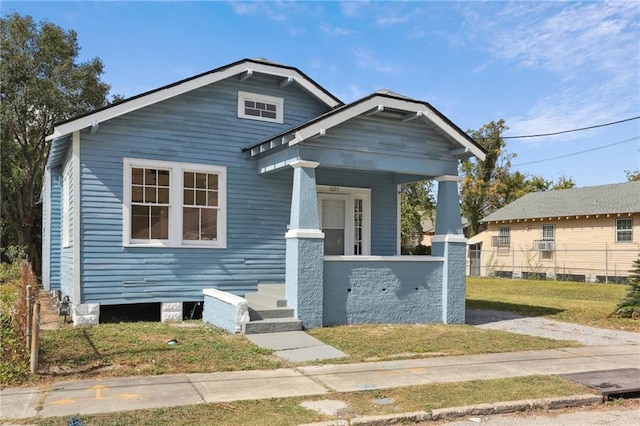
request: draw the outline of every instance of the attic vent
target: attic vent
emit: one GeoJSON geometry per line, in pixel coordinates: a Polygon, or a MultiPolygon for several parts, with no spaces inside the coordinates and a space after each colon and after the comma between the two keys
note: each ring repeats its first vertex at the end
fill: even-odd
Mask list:
{"type": "Polygon", "coordinates": [[[238,93],[238,117],[241,118],[280,123],[283,123],[283,106],[284,100],[282,98],[240,91],[238,93]]]}

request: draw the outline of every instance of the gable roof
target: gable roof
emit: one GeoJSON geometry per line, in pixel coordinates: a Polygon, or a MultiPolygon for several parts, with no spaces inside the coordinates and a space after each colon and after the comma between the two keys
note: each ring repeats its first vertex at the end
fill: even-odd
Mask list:
{"type": "Polygon", "coordinates": [[[529,193],[500,209],[485,217],[482,222],[524,219],[549,218],[603,214],[634,213],[640,213],[640,181],[579,188],[557,190],[529,193]]]}
{"type": "Polygon", "coordinates": [[[360,115],[390,114],[403,121],[409,121],[419,119],[436,126],[445,138],[460,146],[449,153],[454,156],[463,157],[475,156],[483,161],[486,153],[481,146],[445,116],[428,103],[403,96],[391,91],[384,89],[348,104],[334,109],[307,122],[287,130],[255,144],[245,147],[242,151],[249,152],[252,157],[284,144],[291,146],[316,136],[325,134],[329,129],[360,115]]]}
{"type": "Polygon", "coordinates": [[[281,86],[285,86],[294,82],[331,108],[343,105],[341,101],[297,68],[284,65],[263,59],[244,59],[212,70],[132,97],[115,104],[90,112],[56,124],[52,135],[47,136],[46,140],[51,140],[71,134],[75,131],[83,129],[164,100],[199,88],[236,75],[241,79],[250,78],[253,73],[259,73],[282,77],[281,86]]]}

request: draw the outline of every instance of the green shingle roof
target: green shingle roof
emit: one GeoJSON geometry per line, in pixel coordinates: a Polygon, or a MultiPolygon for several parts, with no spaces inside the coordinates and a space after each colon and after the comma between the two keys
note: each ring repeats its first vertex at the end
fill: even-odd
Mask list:
{"type": "Polygon", "coordinates": [[[616,184],[529,193],[500,209],[485,217],[482,222],[522,219],[526,219],[603,214],[632,213],[640,213],[640,181],[616,184]]]}

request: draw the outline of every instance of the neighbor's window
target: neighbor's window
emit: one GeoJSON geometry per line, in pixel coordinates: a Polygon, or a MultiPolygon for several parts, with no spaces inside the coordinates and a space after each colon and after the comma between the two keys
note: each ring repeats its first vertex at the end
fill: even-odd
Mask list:
{"type": "Polygon", "coordinates": [[[495,237],[496,242],[494,244],[494,246],[501,248],[506,248],[510,247],[510,227],[499,227],[498,230],[498,235],[499,236],[495,237]]]}
{"type": "Polygon", "coordinates": [[[124,232],[123,241],[126,246],[164,246],[175,247],[206,246],[222,248],[226,246],[226,167],[217,166],[131,159],[124,159],[124,189],[125,199],[124,232]]]}
{"type": "Polygon", "coordinates": [[[620,218],[616,220],[616,242],[633,242],[633,218],[620,218]]]}
{"type": "Polygon", "coordinates": [[[547,225],[542,225],[542,240],[547,241],[554,241],[555,239],[555,225],[551,224],[545,224],[547,225]]]}
{"type": "Polygon", "coordinates": [[[242,118],[283,123],[283,98],[276,97],[252,93],[240,91],[238,93],[238,117],[242,118]]]}

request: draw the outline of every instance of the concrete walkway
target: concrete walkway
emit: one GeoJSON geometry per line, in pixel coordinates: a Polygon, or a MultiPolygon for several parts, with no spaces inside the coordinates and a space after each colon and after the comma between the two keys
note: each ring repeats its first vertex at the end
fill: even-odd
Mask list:
{"type": "Polygon", "coordinates": [[[585,326],[573,323],[564,322],[538,317],[526,317],[505,311],[485,310],[468,310],[466,312],[466,323],[481,328],[491,329],[561,340],[572,340],[588,346],[625,345],[640,345],[640,333],[611,330],[585,326]]]}
{"type": "Polygon", "coordinates": [[[291,331],[287,332],[253,334],[249,334],[245,336],[258,346],[270,349],[274,351],[275,355],[292,362],[307,362],[317,360],[335,359],[349,357],[345,353],[331,346],[326,344],[302,331],[291,331]]]}
{"type": "Polygon", "coordinates": [[[345,392],[474,380],[547,374],[561,374],[620,368],[638,368],[640,364],[640,346],[632,345],[569,348],[550,350],[380,362],[336,365],[308,366],[287,369],[137,377],[57,383],[50,388],[8,388],[0,391],[0,420],[39,416],[43,417],[101,413],[196,404],[325,394],[332,391],[345,392]]]}

